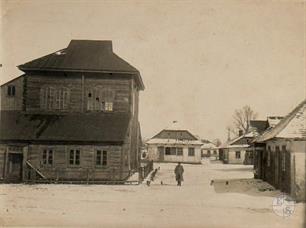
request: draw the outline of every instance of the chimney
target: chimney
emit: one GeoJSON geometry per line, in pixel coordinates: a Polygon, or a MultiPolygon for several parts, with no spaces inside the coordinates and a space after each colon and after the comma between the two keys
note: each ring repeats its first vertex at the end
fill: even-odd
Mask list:
{"type": "Polygon", "coordinates": [[[239,136],[242,136],[243,134],[243,130],[239,130],[239,136]]]}

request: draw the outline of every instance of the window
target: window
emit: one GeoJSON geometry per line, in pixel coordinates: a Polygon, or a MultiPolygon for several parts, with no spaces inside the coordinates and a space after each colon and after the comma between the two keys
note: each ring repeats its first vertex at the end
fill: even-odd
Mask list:
{"type": "Polygon", "coordinates": [[[72,165],[80,165],[80,150],[70,150],[69,157],[69,164],[72,165]]]}
{"type": "Polygon", "coordinates": [[[215,151],[214,149],[213,154],[216,155],[217,153],[216,149],[215,151]]]}
{"type": "Polygon", "coordinates": [[[10,96],[15,96],[15,92],[16,90],[14,85],[8,85],[7,90],[7,95],[10,96]]]}
{"type": "Polygon", "coordinates": [[[115,92],[109,89],[106,89],[100,86],[95,86],[97,87],[88,89],[87,94],[87,110],[92,111],[113,111],[113,104],[115,97],[115,92]]]}
{"type": "Polygon", "coordinates": [[[170,150],[170,154],[172,155],[176,155],[176,147],[171,147],[170,150]]]}
{"type": "Polygon", "coordinates": [[[105,151],[97,150],[96,153],[96,165],[99,166],[107,166],[107,151],[105,151]]]}
{"type": "Polygon", "coordinates": [[[50,110],[67,110],[69,105],[70,99],[70,89],[65,87],[56,88],[52,87],[42,87],[40,91],[40,105],[41,109],[50,110]]]}
{"type": "Polygon", "coordinates": [[[105,102],[105,111],[113,111],[113,103],[111,102],[105,102]]]}
{"type": "Polygon", "coordinates": [[[44,151],[43,149],[43,154],[42,159],[43,157],[42,161],[43,159],[43,165],[52,165],[53,163],[53,150],[49,149],[45,149],[44,151]]]}
{"type": "Polygon", "coordinates": [[[235,157],[236,159],[240,159],[241,157],[241,152],[240,151],[236,151],[235,153],[235,157]]]}
{"type": "Polygon", "coordinates": [[[280,147],[279,146],[275,146],[275,150],[276,152],[280,152],[280,147]]]}
{"type": "Polygon", "coordinates": [[[177,149],[177,156],[183,156],[183,148],[179,147],[177,149]]]}
{"type": "Polygon", "coordinates": [[[207,150],[207,155],[210,156],[210,150],[207,150]]]}
{"type": "Polygon", "coordinates": [[[189,147],[188,150],[188,156],[195,156],[195,148],[191,147],[189,147]]]}
{"type": "Polygon", "coordinates": [[[171,147],[166,147],[165,150],[165,155],[171,155],[170,148],[171,147]]]}

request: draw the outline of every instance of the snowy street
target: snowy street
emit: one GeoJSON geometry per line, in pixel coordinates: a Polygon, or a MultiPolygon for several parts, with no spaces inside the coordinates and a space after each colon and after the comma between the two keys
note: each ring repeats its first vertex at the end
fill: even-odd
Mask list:
{"type": "Polygon", "coordinates": [[[155,179],[148,188],[146,184],[130,186],[106,185],[0,185],[0,226],[69,226],[78,227],[82,226],[111,227],[249,227],[303,227],[305,204],[300,203],[296,204],[294,213],[286,219],[275,214],[272,209],[272,200],[281,193],[272,190],[271,186],[258,180],[253,180],[252,166],[236,165],[226,165],[214,161],[204,160],[203,165],[191,165],[183,164],[185,170],[183,187],[176,186],[173,170],[176,164],[166,163],[156,163],[155,168],[160,167],[155,179]]]}

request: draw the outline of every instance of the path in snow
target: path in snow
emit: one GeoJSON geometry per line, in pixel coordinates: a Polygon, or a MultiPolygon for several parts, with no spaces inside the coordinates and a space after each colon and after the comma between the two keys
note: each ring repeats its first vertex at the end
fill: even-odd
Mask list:
{"type": "Polygon", "coordinates": [[[100,227],[210,227],[303,227],[304,205],[300,203],[296,205],[294,214],[288,218],[282,218],[272,212],[272,198],[278,195],[279,191],[257,191],[258,184],[252,180],[252,167],[241,165],[228,165],[212,163],[205,159],[202,165],[190,165],[184,164],[184,182],[182,187],[176,186],[173,170],[176,164],[170,163],[156,163],[155,168],[161,167],[150,187],[144,184],[139,186],[97,185],[0,185],[0,225],[5,226],[11,225],[20,226],[70,226],[77,227],[81,226],[100,227]],[[214,185],[210,185],[211,179],[215,181],[214,185]],[[228,179],[229,185],[224,185],[228,179]],[[162,180],[164,185],[159,184],[162,180]]]}

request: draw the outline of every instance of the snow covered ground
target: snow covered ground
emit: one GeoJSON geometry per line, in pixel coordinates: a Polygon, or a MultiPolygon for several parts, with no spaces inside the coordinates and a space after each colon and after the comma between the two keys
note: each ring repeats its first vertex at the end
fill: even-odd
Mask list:
{"type": "Polygon", "coordinates": [[[184,164],[184,182],[182,187],[176,186],[173,170],[176,164],[155,164],[155,168],[160,167],[155,179],[148,188],[146,184],[133,186],[107,185],[0,185],[0,226],[66,226],[79,227],[83,226],[96,227],[208,227],[224,227],[228,228],[235,227],[303,227],[305,212],[305,204],[301,203],[296,204],[294,213],[286,219],[275,214],[272,209],[272,201],[281,192],[267,189],[274,189],[266,183],[252,179],[252,167],[241,165],[226,165],[205,160],[202,165],[190,165],[184,164]]]}

